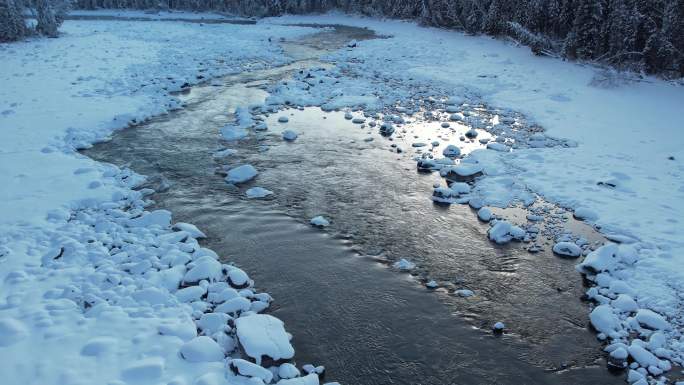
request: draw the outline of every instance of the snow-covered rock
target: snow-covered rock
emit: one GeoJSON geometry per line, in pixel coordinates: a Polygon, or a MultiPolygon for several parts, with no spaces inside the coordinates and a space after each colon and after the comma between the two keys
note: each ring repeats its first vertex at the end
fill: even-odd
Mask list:
{"type": "Polygon", "coordinates": [[[264,188],[260,187],[253,187],[245,191],[246,196],[251,199],[257,199],[264,198],[268,196],[273,194],[273,192],[264,188]]]}
{"type": "Polygon", "coordinates": [[[442,154],[446,157],[455,158],[460,156],[461,152],[460,148],[454,145],[447,145],[442,152],[442,154]]]}
{"type": "Polygon", "coordinates": [[[285,331],[283,322],[272,316],[268,315],[257,314],[238,318],[235,321],[236,332],[240,343],[248,356],[256,360],[259,365],[264,356],[269,357],[274,360],[289,359],[294,356],[294,349],[290,343],[288,335],[285,331]]]}
{"type": "Polygon", "coordinates": [[[221,361],[225,358],[224,353],[220,346],[212,339],[206,336],[199,336],[187,342],[181,347],[180,352],[181,356],[186,360],[190,362],[208,362],[221,361]]]}
{"type": "Polygon", "coordinates": [[[177,222],[177,223],[173,225],[173,228],[180,231],[184,231],[194,238],[206,238],[206,234],[205,234],[194,225],[192,224],[181,222],[177,222]]]}
{"type": "Polygon", "coordinates": [[[256,177],[258,173],[256,169],[252,165],[246,164],[233,168],[229,170],[225,179],[227,183],[237,184],[246,182],[256,177]]]}
{"type": "Polygon", "coordinates": [[[614,336],[620,328],[620,323],[619,318],[615,315],[611,306],[607,305],[598,305],[590,314],[590,320],[593,327],[598,331],[608,336],[614,336]]]}
{"type": "Polygon", "coordinates": [[[313,226],[322,228],[325,227],[329,226],[330,224],[329,220],[322,216],[316,216],[310,220],[310,224],[313,226]]]}
{"type": "Polygon", "coordinates": [[[652,311],[648,309],[639,309],[635,317],[638,322],[643,326],[651,329],[658,330],[669,330],[671,327],[670,323],[661,315],[652,311]]]}
{"type": "Polygon", "coordinates": [[[406,259],[403,258],[393,264],[393,267],[405,271],[414,269],[417,266],[412,262],[411,262],[406,259]]]}
{"type": "Polygon", "coordinates": [[[577,258],[582,254],[582,250],[579,246],[572,242],[562,241],[564,242],[558,242],[554,244],[553,248],[553,252],[560,256],[568,258],[577,258]]]}
{"type": "Polygon", "coordinates": [[[491,209],[490,209],[486,207],[483,207],[478,210],[477,215],[479,219],[485,222],[489,222],[493,217],[493,213],[492,213],[491,209]]]}
{"type": "Polygon", "coordinates": [[[211,256],[204,256],[193,262],[194,266],[183,276],[183,281],[187,283],[195,283],[205,279],[211,281],[215,281],[221,279],[222,275],[222,268],[220,263],[211,256]]]}
{"type": "Polygon", "coordinates": [[[293,141],[297,139],[298,135],[295,131],[291,130],[286,130],[282,132],[282,136],[283,140],[288,141],[293,141]]]}
{"type": "Polygon", "coordinates": [[[496,220],[493,225],[488,232],[488,236],[490,240],[495,242],[498,244],[504,244],[514,240],[521,241],[525,236],[525,231],[521,228],[503,220],[496,220]]]}
{"type": "Polygon", "coordinates": [[[273,378],[273,373],[269,370],[251,362],[247,361],[243,359],[231,359],[228,364],[229,367],[233,372],[242,376],[249,377],[257,378],[267,384],[271,382],[273,378]]]}

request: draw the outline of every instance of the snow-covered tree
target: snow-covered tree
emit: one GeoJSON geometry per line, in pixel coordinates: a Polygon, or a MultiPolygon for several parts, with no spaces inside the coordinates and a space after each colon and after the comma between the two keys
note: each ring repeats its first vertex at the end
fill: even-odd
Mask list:
{"type": "Polygon", "coordinates": [[[23,6],[20,0],[0,0],[0,42],[17,40],[27,35],[28,30],[22,14],[23,6]]]}

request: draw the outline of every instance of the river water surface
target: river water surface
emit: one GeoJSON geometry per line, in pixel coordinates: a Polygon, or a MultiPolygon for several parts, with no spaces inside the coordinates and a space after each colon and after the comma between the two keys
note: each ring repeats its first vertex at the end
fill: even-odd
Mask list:
{"type": "MultiPolygon", "coordinates": [[[[267,117],[269,130],[236,143],[222,143],[218,129],[234,120],[235,107],[261,103],[266,96],[265,85],[288,76],[293,71],[321,64],[317,57],[352,40],[374,37],[369,30],[338,26],[298,42],[286,42],[283,47],[297,60],[288,66],[231,76],[196,87],[181,97],[187,107],[116,133],[110,140],[83,151],[89,157],[129,168],[149,177],[147,187],[155,188],[155,207],[172,210],[175,220],[194,223],[209,235],[204,244],[248,272],[260,289],[276,298],[270,312],[284,321],[288,331],[294,335],[297,364],[313,363],[327,366],[326,380],[349,384],[619,384],[623,380],[606,372],[595,335],[587,329],[587,305],[579,300],[584,290],[580,277],[574,270],[574,262],[560,259],[547,252],[531,254],[518,244],[498,248],[485,239],[488,226],[478,221],[469,206],[435,206],[429,198],[438,175],[417,173],[411,152],[397,153],[391,145],[411,146],[401,135],[392,141],[345,119],[342,112],[324,112],[317,108],[291,109],[267,117]],[[249,162],[260,171],[255,181],[237,187],[224,183],[221,169],[249,162]],[[406,257],[420,266],[411,276],[388,267],[389,262],[406,257]],[[275,193],[266,200],[247,200],[245,189],[259,185],[275,193]],[[324,231],[310,227],[307,220],[319,214],[332,219],[332,225],[324,231]],[[488,330],[495,321],[505,321],[508,333],[499,338],[488,330]],[[293,128],[301,136],[293,143],[282,141],[280,131],[293,128]],[[213,155],[225,146],[238,150],[233,156],[216,159],[213,155]],[[430,291],[420,283],[428,279],[437,280],[441,289],[430,291]],[[457,289],[470,289],[476,294],[469,298],[452,294],[457,289]],[[287,125],[275,121],[281,114],[290,117],[287,125]]],[[[415,126],[403,137],[424,135],[426,140],[433,139],[438,128],[415,126]]]]}

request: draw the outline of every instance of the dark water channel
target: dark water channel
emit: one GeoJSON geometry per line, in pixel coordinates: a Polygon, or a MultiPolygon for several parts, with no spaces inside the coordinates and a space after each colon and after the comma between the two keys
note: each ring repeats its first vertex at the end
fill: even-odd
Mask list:
{"type": "Polygon", "coordinates": [[[285,67],[231,76],[194,89],[182,97],[187,107],[117,133],[109,140],[82,152],[91,158],[129,168],[149,177],[148,185],[156,189],[155,206],[172,210],[175,220],[194,223],[210,236],[204,244],[247,271],[261,289],[276,298],[271,313],[282,319],[294,337],[297,364],[313,363],[327,366],[327,380],[348,384],[619,384],[624,380],[606,372],[594,334],[587,329],[587,306],[578,299],[584,291],[572,261],[561,260],[548,253],[528,254],[520,244],[496,248],[485,239],[487,226],[479,222],[467,206],[436,207],[429,199],[438,175],[417,174],[411,151],[400,154],[390,151],[392,142],[411,147],[399,137],[393,142],[346,120],[341,112],[325,113],[316,108],[284,111],[266,118],[270,130],[236,143],[222,143],[218,129],[233,120],[234,108],[264,101],[264,85],[287,76],[293,71],[316,64],[317,56],[350,40],[370,37],[369,31],[344,26],[284,47],[299,61],[285,67]],[[260,171],[256,180],[237,187],[226,184],[218,170],[248,162],[260,171]],[[406,258],[420,265],[415,277],[394,271],[383,262],[406,258]],[[247,200],[245,190],[256,185],[274,191],[274,196],[264,200],[247,200]],[[325,232],[308,226],[308,218],[323,214],[333,222],[325,232]],[[494,321],[505,321],[509,334],[495,338],[488,329],[494,321]],[[286,128],[296,130],[300,136],[294,143],[284,143],[279,133],[286,128]],[[431,293],[420,283],[425,278],[437,280],[442,288],[431,293]],[[227,145],[238,153],[224,158],[214,158],[214,153],[227,145]],[[470,298],[450,294],[455,289],[470,289],[476,294],[470,298]],[[289,115],[289,124],[277,123],[279,115],[289,115]]]}

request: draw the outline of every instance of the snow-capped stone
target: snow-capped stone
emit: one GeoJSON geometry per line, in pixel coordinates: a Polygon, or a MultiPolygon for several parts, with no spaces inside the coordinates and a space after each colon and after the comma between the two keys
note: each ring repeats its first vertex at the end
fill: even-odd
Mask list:
{"type": "Polygon", "coordinates": [[[354,119],[353,118],[353,114],[351,112],[347,112],[344,114],[344,118],[348,120],[354,119]]]}
{"type": "Polygon", "coordinates": [[[234,267],[229,270],[228,275],[228,279],[231,286],[237,288],[243,288],[249,285],[249,278],[247,274],[241,269],[234,267]]]}
{"type": "Polygon", "coordinates": [[[245,193],[248,198],[253,199],[265,198],[266,197],[273,194],[273,192],[264,188],[260,187],[253,187],[248,189],[245,193]]]}
{"type": "Polygon", "coordinates": [[[220,312],[215,312],[213,313],[204,313],[201,317],[197,322],[197,326],[202,330],[205,335],[212,335],[215,333],[222,331],[226,328],[228,322],[231,318],[228,314],[220,312]]]}
{"type": "Polygon", "coordinates": [[[474,295],[474,292],[468,289],[460,289],[453,292],[457,295],[463,297],[470,297],[474,295]]]}
{"type": "Polygon", "coordinates": [[[442,152],[443,155],[447,157],[454,158],[455,158],[461,155],[461,151],[460,148],[454,145],[447,145],[442,152]]]}
{"type": "Polygon", "coordinates": [[[434,289],[438,287],[438,283],[434,280],[429,280],[425,285],[426,287],[430,289],[434,289]]]}
{"type": "Polygon", "coordinates": [[[288,379],[298,377],[300,376],[300,372],[295,365],[294,365],[290,363],[283,363],[285,364],[281,364],[278,368],[278,377],[282,379],[288,379]]]}
{"type": "Polygon", "coordinates": [[[330,223],[325,217],[321,216],[316,216],[310,220],[310,224],[316,227],[320,227],[320,228],[329,226],[331,224],[330,223]]]}
{"type": "Polygon", "coordinates": [[[211,281],[219,280],[222,276],[222,268],[220,263],[210,256],[204,256],[195,261],[194,262],[194,266],[183,276],[183,281],[187,283],[193,283],[198,282],[204,279],[211,281]]]}
{"type": "Polygon", "coordinates": [[[455,203],[456,199],[460,196],[457,192],[448,187],[441,186],[434,189],[433,194],[431,198],[434,202],[440,203],[449,204],[455,203]]]}
{"type": "Polygon", "coordinates": [[[206,289],[201,286],[191,286],[178,290],[175,294],[176,298],[181,302],[190,302],[199,300],[206,292],[206,289]]]}
{"type": "Polygon", "coordinates": [[[256,177],[258,173],[256,169],[252,165],[246,164],[233,168],[229,170],[225,179],[227,183],[237,184],[246,182],[256,177]]]}
{"type": "Polygon", "coordinates": [[[598,217],[598,216],[594,211],[584,207],[579,207],[574,210],[573,215],[576,219],[590,221],[594,221],[599,218],[598,217]]]}
{"type": "Polygon", "coordinates": [[[503,220],[496,220],[493,226],[489,229],[488,234],[489,239],[499,244],[504,244],[509,242],[513,240],[522,240],[525,236],[525,231],[521,228],[503,220]]]}
{"type": "Polygon", "coordinates": [[[611,305],[622,312],[626,312],[629,313],[634,312],[638,310],[638,305],[630,295],[624,294],[620,294],[615,300],[611,301],[611,305]]]}
{"type": "Polygon", "coordinates": [[[479,219],[485,222],[489,222],[493,217],[493,213],[492,213],[491,209],[490,209],[486,207],[483,207],[478,210],[477,215],[479,219]]]}
{"type": "Polygon", "coordinates": [[[487,143],[486,148],[492,150],[500,152],[508,152],[510,151],[510,147],[509,147],[504,144],[496,142],[491,142],[487,143]]]}
{"type": "Polygon", "coordinates": [[[660,360],[654,355],[648,351],[638,344],[633,343],[629,346],[628,351],[631,357],[643,367],[647,368],[650,366],[658,366],[660,360]]]}
{"type": "Polygon", "coordinates": [[[669,330],[671,327],[670,323],[662,316],[648,309],[639,309],[635,317],[639,324],[648,328],[656,330],[669,330]]]}
{"type": "Polygon", "coordinates": [[[319,374],[313,373],[305,376],[288,379],[283,379],[277,382],[276,385],[319,385],[320,383],[319,374]]]}
{"type": "Polygon", "coordinates": [[[320,376],[321,375],[325,372],[325,367],[321,365],[317,366],[315,366],[310,364],[306,364],[302,366],[302,368],[306,373],[311,374],[316,374],[320,376]]]}
{"type": "Polygon", "coordinates": [[[243,297],[237,297],[228,300],[222,303],[215,308],[215,312],[218,312],[232,314],[236,314],[240,312],[244,312],[250,310],[251,302],[247,299],[243,297]]]}
{"type": "Polygon", "coordinates": [[[618,261],[617,255],[618,249],[618,245],[610,243],[605,245],[604,245],[589,253],[582,263],[578,265],[578,271],[585,273],[596,273],[612,269],[618,261]]]}
{"type": "Polygon", "coordinates": [[[557,242],[553,247],[553,252],[563,257],[572,258],[577,258],[582,254],[582,250],[579,246],[572,242],[568,242],[562,241],[564,242],[557,242]]]}
{"type": "Polygon", "coordinates": [[[288,141],[293,141],[297,139],[298,135],[295,131],[291,130],[286,130],[282,132],[282,136],[283,140],[288,141]]]}
{"type": "Polygon", "coordinates": [[[505,328],[505,324],[502,322],[497,322],[493,325],[492,330],[496,333],[501,333],[503,332],[505,328]]]}
{"type": "Polygon", "coordinates": [[[170,226],[171,218],[171,213],[167,210],[155,210],[153,211],[144,213],[142,216],[129,220],[129,225],[133,227],[148,227],[155,226],[163,228],[170,226]]]}
{"type": "Polygon", "coordinates": [[[177,222],[177,223],[173,225],[173,228],[180,231],[184,231],[189,234],[190,234],[191,237],[199,239],[200,238],[206,238],[206,235],[194,225],[192,224],[181,222],[177,222]]]}
{"type": "Polygon", "coordinates": [[[273,374],[271,371],[251,362],[247,361],[243,359],[233,359],[229,361],[229,367],[233,372],[242,376],[248,377],[252,377],[260,379],[266,384],[270,383],[273,378],[273,374]]]}
{"type": "Polygon", "coordinates": [[[289,120],[290,119],[286,116],[282,116],[278,117],[278,122],[283,123],[287,123],[289,120]]]}
{"type": "Polygon", "coordinates": [[[590,314],[590,319],[591,323],[596,330],[608,336],[615,335],[620,328],[620,322],[618,318],[614,313],[612,307],[604,304],[596,307],[590,314]]]}
{"type": "Polygon", "coordinates": [[[413,263],[403,258],[393,264],[393,267],[398,269],[401,270],[410,270],[416,267],[417,266],[413,263]]]}
{"type": "Polygon", "coordinates": [[[190,362],[209,362],[222,361],[224,358],[224,353],[220,346],[212,339],[206,336],[199,336],[185,343],[180,350],[181,356],[186,360],[190,362]]]}
{"type": "Polygon", "coordinates": [[[256,360],[256,364],[260,364],[263,356],[267,356],[274,360],[289,359],[294,356],[294,349],[290,343],[288,335],[285,331],[283,322],[276,318],[269,315],[257,314],[241,317],[235,320],[236,332],[240,343],[248,356],[256,360]]]}

